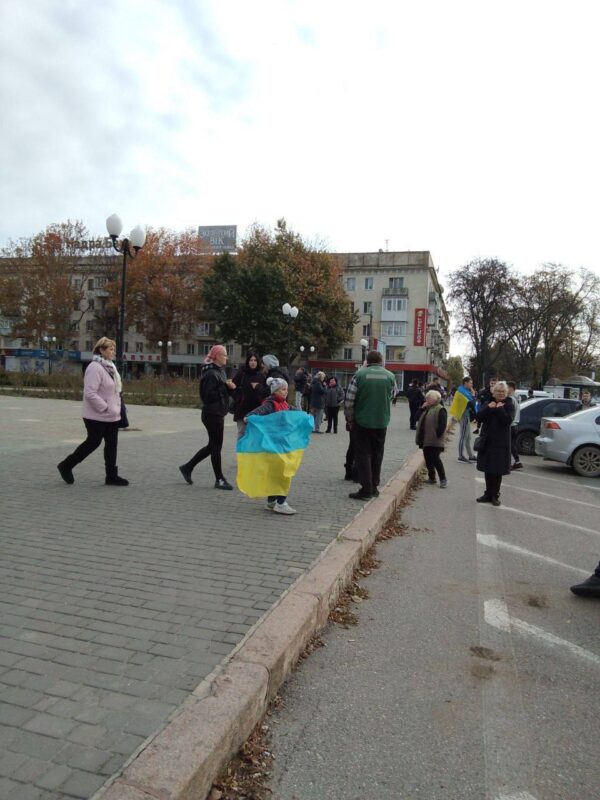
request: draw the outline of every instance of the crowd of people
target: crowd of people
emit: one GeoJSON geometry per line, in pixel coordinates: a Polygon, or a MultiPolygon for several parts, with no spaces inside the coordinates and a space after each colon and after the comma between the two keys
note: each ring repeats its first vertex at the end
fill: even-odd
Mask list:
{"type": "MultiPolygon", "coordinates": [[[[207,356],[200,375],[201,420],[209,441],[179,468],[185,482],[192,484],[192,472],[196,466],[209,457],[215,478],[214,489],[232,490],[233,486],[223,474],[221,459],[225,417],[231,412],[236,423],[238,440],[244,438],[249,417],[294,411],[309,413],[313,419],[312,432],[320,435],[325,412],[327,425],[325,433],[337,434],[340,407],[344,409],[345,427],[350,435],[345,464],[345,479],[359,483],[359,489],[349,494],[350,498],[364,501],[378,496],[386,435],[391,416],[391,405],[398,393],[394,375],[383,366],[381,353],[370,351],[363,365],[352,378],[345,393],[335,377],[328,377],[321,370],[312,376],[301,366],[294,375],[294,403],[291,407],[287,401],[291,381],[275,355],[249,352],[243,365],[229,378],[226,371],[228,355],[224,345],[214,345],[207,356]]],[[[477,469],[485,474],[485,490],[476,502],[499,506],[502,477],[522,467],[516,444],[519,404],[515,396],[515,383],[492,378],[478,393],[468,375],[455,391],[450,412],[459,424],[458,461],[464,464],[476,463],[477,469]]],[[[85,371],[82,415],[87,435],[84,441],[56,467],[67,484],[74,484],[73,469],[104,443],[105,483],[112,486],[127,486],[129,481],[118,473],[117,460],[118,431],[126,416],[122,395],[122,383],[115,364],[116,344],[103,336],[95,345],[92,360],[85,371]]],[[[448,483],[441,457],[445,447],[448,413],[444,405],[447,394],[437,378],[428,386],[413,380],[406,393],[409,409],[409,428],[415,431],[416,444],[422,449],[428,474],[427,483],[446,488],[448,483]]],[[[571,587],[575,594],[600,597],[600,563],[594,574],[581,584],[571,587]]],[[[266,509],[289,516],[296,513],[282,494],[266,494],[266,509]]],[[[592,405],[591,397],[585,397],[585,406],[592,405]]]]}

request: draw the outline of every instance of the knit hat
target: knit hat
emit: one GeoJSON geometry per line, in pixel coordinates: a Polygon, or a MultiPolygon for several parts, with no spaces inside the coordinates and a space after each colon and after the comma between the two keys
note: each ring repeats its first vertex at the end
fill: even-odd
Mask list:
{"type": "Polygon", "coordinates": [[[288,388],[288,384],[283,378],[275,377],[269,377],[266,382],[270,388],[271,394],[273,394],[283,388],[288,388]]]}
{"type": "Polygon", "coordinates": [[[268,354],[263,356],[262,360],[264,365],[270,369],[274,368],[279,366],[279,362],[277,356],[270,354],[268,354]]]}

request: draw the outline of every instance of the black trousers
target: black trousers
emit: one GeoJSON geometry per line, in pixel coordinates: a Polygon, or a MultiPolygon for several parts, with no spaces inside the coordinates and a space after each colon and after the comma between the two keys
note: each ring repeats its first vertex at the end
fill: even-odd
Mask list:
{"type": "Polygon", "coordinates": [[[72,469],[98,448],[104,439],[104,456],[106,477],[113,478],[117,476],[118,421],[112,422],[103,422],[83,418],[87,433],[87,438],[77,447],[75,451],[62,462],[68,468],[72,469]]]}
{"type": "Polygon", "coordinates": [[[416,429],[419,415],[420,407],[419,405],[414,406],[409,404],[410,414],[410,429],[416,429]]]}
{"type": "Polygon", "coordinates": [[[224,417],[220,415],[208,413],[203,410],[201,418],[208,434],[209,440],[207,445],[198,451],[186,465],[190,471],[199,463],[210,456],[212,466],[216,479],[218,480],[223,478],[221,462],[221,452],[223,443],[224,427],[224,417]]]}
{"type": "Polygon", "coordinates": [[[517,430],[517,426],[511,426],[511,452],[515,463],[519,463],[520,459],[517,444],[517,437],[518,433],[517,430]]]}
{"type": "Polygon", "coordinates": [[[381,468],[383,459],[386,434],[386,429],[373,429],[365,428],[355,423],[353,432],[354,446],[354,455],[362,491],[367,494],[372,494],[374,489],[379,485],[381,468]]]}
{"type": "Polygon", "coordinates": [[[334,433],[337,433],[338,424],[339,406],[337,407],[327,407],[326,410],[327,428],[327,432],[331,432],[333,426],[334,433]]]}
{"type": "Polygon", "coordinates": [[[498,475],[486,473],[485,474],[486,492],[485,492],[488,497],[492,498],[499,497],[502,480],[503,475],[498,475]]]}
{"type": "Polygon", "coordinates": [[[437,471],[440,480],[445,480],[446,478],[445,470],[441,458],[441,454],[444,448],[427,446],[423,448],[423,452],[428,473],[429,479],[434,480],[437,471]]]}

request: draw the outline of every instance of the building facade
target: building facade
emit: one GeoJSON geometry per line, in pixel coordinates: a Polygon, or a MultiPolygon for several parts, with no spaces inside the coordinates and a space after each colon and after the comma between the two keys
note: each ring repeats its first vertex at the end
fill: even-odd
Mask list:
{"type": "MultiPolygon", "coordinates": [[[[338,377],[345,386],[361,361],[367,348],[380,349],[388,369],[396,373],[398,389],[404,389],[413,378],[426,382],[436,375],[445,378],[444,367],[449,347],[449,321],[435,267],[428,251],[335,254],[340,263],[344,288],[357,317],[351,341],[345,343],[332,357],[322,358],[317,346],[314,353],[310,352],[311,343],[306,343],[305,358],[295,361],[338,377]],[[368,342],[366,349],[361,340],[368,342]]],[[[0,328],[0,365],[9,370],[28,372],[76,371],[91,361],[94,342],[106,332],[115,328],[115,320],[108,320],[106,314],[108,295],[105,284],[119,273],[120,259],[109,256],[96,263],[92,274],[88,265],[82,266],[81,277],[74,273],[74,285],[81,290],[82,301],[72,309],[70,338],[58,345],[13,339],[10,320],[3,319],[0,328]]],[[[191,324],[175,323],[168,352],[168,370],[171,374],[195,379],[206,355],[218,337],[217,322],[201,319],[191,324]]],[[[130,376],[158,373],[161,365],[161,348],[144,334],[144,321],[130,320],[124,336],[125,373],[130,376]]],[[[227,344],[232,366],[244,361],[241,346],[232,342],[227,344]]]]}

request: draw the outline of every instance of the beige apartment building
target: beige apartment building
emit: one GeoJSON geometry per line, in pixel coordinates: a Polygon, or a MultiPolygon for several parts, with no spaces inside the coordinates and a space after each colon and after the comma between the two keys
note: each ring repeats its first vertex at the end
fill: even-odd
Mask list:
{"type": "MultiPolygon", "coordinates": [[[[429,252],[384,252],[336,254],[342,265],[344,288],[358,316],[351,341],[345,343],[333,357],[323,358],[319,352],[310,353],[310,342],[306,348],[306,358],[296,362],[336,375],[345,386],[363,358],[362,340],[382,352],[387,368],[396,373],[398,387],[403,390],[414,377],[426,382],[436,375],[445,377],[444,367],[449,347],[449,322],[437,273],[429,252]]],[[[105,308],[108,295],[105,285],[110,276],[119,271],[120,259],[109,256],[96,269],[93,275],[85,269],[81,279],[84,299],[79,307],[73,309],[71,337],[61,350],[42,341],[25,343],[12,338],[10,320],[2,319],[0,325],[0,365],[9,370],[48,373],[51,361],[53,371],[80,369],[91,360],[93,344],[106,331],[105,308]]],[[[216,340],[217,328],[214,320],[198,320],[195,324],[175,326],[168,352],[168,371],[191,378],[196,377],[207,353],[216,340]]],[[[157,343],[145,338],[143,321],[131,323],[124,336],[125,370],[128,375],[154,374],[160,369],[161,354],[157,343]]],[[[244,361],[240,344],[227,343],[231,365],[244,361]]]]}

